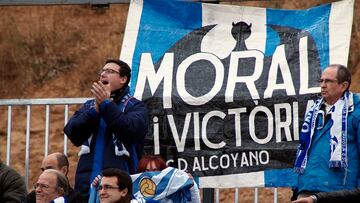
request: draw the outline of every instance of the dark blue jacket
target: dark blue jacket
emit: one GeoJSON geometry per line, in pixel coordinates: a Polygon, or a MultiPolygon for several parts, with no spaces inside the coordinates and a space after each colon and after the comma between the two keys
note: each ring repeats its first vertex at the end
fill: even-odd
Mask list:
{"type": "Polygon", "coordinates": [[[81,155],[78,164],[75,179],[75,189],[87,195],[89,190],[94,157],[94,150],[96,143],[96,137],[98,133],[100,118],[104,120],[106,124],[103,154],[102,155],[102,169],[109,168],[118,168],[131,173],[135,173],[135,162],[140,158],[143,142],[148,129],[148,111],[143,102],[131,97],[124,102],[124,98],[128,95],[129,89],[128,87],[123,90],[119,90],[111,96],[114,101],[106,100],[100,104],[99,113],[94,109],[94,100],[87,101],[70,119],[64,128],[64,132],[75,146],[80,146],[92,136],[90,144],[90,153],[81,155]],[[116,139],[125,145],[125,147],[130,153],[130,157],[125,155],[121,156],[115,156],[115,149],[114,140],[112,135],[115,135],[116,139]],[[118,107],[120,102],[124,103],[123,108],[118,107]]]}

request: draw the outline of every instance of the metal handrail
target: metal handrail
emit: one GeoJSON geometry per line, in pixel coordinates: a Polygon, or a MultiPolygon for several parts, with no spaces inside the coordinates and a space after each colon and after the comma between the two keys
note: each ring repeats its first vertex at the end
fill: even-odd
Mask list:
{"type": "MultiPolygon", "coordinates": [[[[30,139],[31,117],[31,107],[37,105],[41,105],[45,106],[46,110],[45,114],[45,137],[44,156],[48,155],[49,135],[50,111],[50,105],[62,105],[65,107],[64,112],[64,123],[68,122],[69,105],[73,105],[82,104],[86,101],[93,98],[39,98],[37,99],[0,99],[0,106],[7,106],[7,129],[6,160],[6,164],[10,166],[11,155],[10,157],[11,148],[12,126],[12,112],[13,106],[26,106],[26,114],[25,149],[25,180],[26,186],[28,186],[29,178],[30,152],[30,139]]],[[[68,149],[67,144],[67,138],[64,133],[64,154],[68,155],[67,154],[68,149]]]]}
{"type": "MultiPolygon", "coordinates": [[[[69,109],[69,105],[75,105],[82,104],[86,101],[94,98],[39,98],[35,99],[0,99],[0,106],[7,106],[7,134],[6,157],[6,164],[10,165],[11,140],[12,124],[12,110],[14,106],[26,106],[26,130],[25,137],[26,135],[25,158],[25,183],[28,187],[29,179],[30,149],[30,145],[31,107],[35,105],[43,105],[45,108],[45,137],[44,156],[48,155],[49,134],[50,112],[50,105],[62,105],[65,107],[64,112],[64,123],[67,123],[68,119],[69,109]]],[[[203,202],[219,202],[219,188],[208,188],[203,190],[203,202]],[[215,189],[215,195],[213,194],[215,189]]],[[[68,151],[67,142],[67,137],[64,133],[64,153],[66,156],[68,151]]],[[[254,202],[257,203],[258,201],[258,190],[259,189],[255,188],[254,198],[254,202]]],[[[235,202],[239,202],[239,197],[238,195],[239,189],[235,189],[235,202]]],[[[274,202],[277,202],[277,193],[274,197],[274,202]]],[[[275,189],[274,193],[278,191],[275,189]]]]}
{"type": "Polygon", "coordinates": [[[129,0],[50,0],[52,1],[46,0],[1,0],[0,2],[0,6],[25,6],[44,5],[68,5],[83,4],[98,5],[113,4],[128,3],[131,1],[129,0]]]}
{"type": "Polygon", "coordinates": [[[0,99],[0,106],[5,106],[24,105],[47,105],[45,104],[53,105],[57,105],[76,104],[81,104],[88,100],[93,98],[39,98],[37,99],[0,99]]]}

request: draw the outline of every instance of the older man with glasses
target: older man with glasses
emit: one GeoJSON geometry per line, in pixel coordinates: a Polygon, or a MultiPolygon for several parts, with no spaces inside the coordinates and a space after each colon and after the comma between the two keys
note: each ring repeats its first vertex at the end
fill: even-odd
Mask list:
{"type": "Polygon", "coordinates": [[[359,96],[349,91],[351,80],[351,74],[347,68],[342,65],[334,64],[327,67],[323,72],[319,81],[321,89],[321,96],[310,109],[305,117],[304,123],[300,135],[300,145],[296,154],[295,171],[299,173],[298,182],[293,199],[298,198],[303,198],[312,199],[316,202],[318,192],[329,192],[339,190],[351,190],[359,187],[360,179],[360,102],[359,96]]]}
{"type": "Polygon", "coordinates": [[[36,203],[62,202],[67,202],[68,188],[69,183],[65,175],[59,171],[54,169],[47,169],[43,171],[43,172],[39,177],[37,181],[34,185],[34,187],[36,195],[36,203]]]}
{"type": "MultiPolygon", "coordinates": [[[[69,163],[67,158],[65,154],[59,152],[55,152],[46,156],[43,160],[40,169],[43,171],[49,169],[55,169],[59,171],[65,175],[67,178],[67,176],[69,169],[69,163]]],[[[80,192],[75,191],[69,184],[69,190],[68,197],[69,203],[76,203],[87,202],[87,199],[81,199],[83,198],[80,193],[80,192]]],[[[35,190],[34,190],[27,195],[26,200],[27,203],[35,203],[36,201],[36,195],[35,190]]]]}

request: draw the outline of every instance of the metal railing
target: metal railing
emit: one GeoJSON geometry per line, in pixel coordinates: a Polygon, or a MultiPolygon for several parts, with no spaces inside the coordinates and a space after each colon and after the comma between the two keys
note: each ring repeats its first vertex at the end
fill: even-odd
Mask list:
{"type": "Polygon", "coordinates": [[[26,6],[45,5],[63,5],[82,4],[99,5],[110,4],[128,3],[131,1],[129,0],[50,0],[52,1],[46,0],[1,0],[0,3],[1,6],[26,6]]]}
{"type": "MultiPolygon", "coordinates": [[[[54,98],[50,99],[0,99],[0,106],[7,106],[7,129],[6,154],[6,164],[10,165],[11,156],[11,152],[12,124],[12,112],[14,106],[26,106],[26,113],[25,146],[25,182],[28,187],[29,175],[30,147],[31,113],[32,106],[37,105],[42,105],[46,107],[45,114],[45,135],[44,156],[48,155],[49,145],[49,135],[50,113],[50,105],[62,105],[65,107],[64,112],[64,123],[66,123],[68,119],[69,109],[69,105],[80,104],[84,103],[88,98],[54,98]]],[[[64,147],[63,151],[66,155],[68,150],[67,142],[67,138],[64,133],[64,147]]]]}
{"type": "MultiPolygon", "coordinates": [[[[94,6],[100,5],[119,4],[123,4],[127,3],[127,4],[131,1],[129,0],[50,0],[52,1],[46,0],[0,0],[0,6],[26,6],[43,5],[41,6],[48,5],[66,5],[83,4],[96,5],[94,6]]],[[[187,0],[190,1],[198,2],[211,3],[218,3],[221,1],[217,0],[187,0]]]]}
{"type": "MultiPolygon", "coordinates": [[[[29,184],[29,166],[31,157],[30,156],[30,143],[31,123],[32,107],[37,106],[45,106],[45,111],[44,144],[44,156],[48,155],[49,149],[50,116],[50,112],[51,107],[55,105],[59,105],[64,106],[64,125],[67,123],[68,119],[70,105],[78,105],[83,103],[90,98],[52,98],[50,99],[0,99],[0,116],[5,115],[6,119],[0,119],[0,127],[6,126],[6,148],[6,164],[11,166],[11,153],[12,141],[13,111],[14,106],[21,106],[26,107],[26,116],[25,135],[26,139],[25,144],[25,165],[24,172],[26,186],[30,185],[29,184]],[[7,120],[7,123],[3,124],[3,120],[7,120]],[[5,112],[1,111],[5,110],[5,112]],[[7,117],[6,115],[7,110],[7,117]]],[[[203,201],[207,203],[212,202],[219,203],[220,199],[220,190],[217,188],[211,188],[207,189],[204,189],[202,193],[203,201]]],[[[63,153],[67,155],[68,152],[67,139],[66,135],[64,133],[63,143],[64,141],[63,153]]],[[[240,188],[236,188],[234,195],[234,201],[235,203],[239,202],[239,194],[240,188]]],[[[257,203],[259,199],[258,194],[258,188],[254,188],[254,202],[257,203]]],[[[274,188],[274,203],[278,202],[277,188],[274,188]]],[[[0,144],[0,152],[2,147],[0,144]]]]}

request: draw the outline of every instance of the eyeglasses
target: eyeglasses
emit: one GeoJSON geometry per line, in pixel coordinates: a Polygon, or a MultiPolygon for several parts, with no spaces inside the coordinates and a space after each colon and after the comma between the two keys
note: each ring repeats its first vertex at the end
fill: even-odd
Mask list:
{"type": "Polygon", "coordinates": [[[51,188],[51,186],[44,184],[39,183],[35,183],[34,185],[33,183],[33,186],[35,190],[39,188],[40,189],[47,189],[51,188]]]}
{"type": "Polygon", "coordinates": [[[99,185],[97,188],[98,191],[101,191],[102,189],[107,190],[115,189],[119,189],[119,187],[110,185],[99,185]]]}
{"type": "Polygon", "coordinates": [[[119,74],[121,73],[117,71],[112,69],[102,69],[98,71],[99,76],[100,75],[103,74],[103,73],[107,75],[108,74],[119,74]]]}
{"type": "Polygon", "coordinates": [[[338,82],[338,80],[332,79],[319,79],[318,82],[321,83],[325,82],[325,84],[338,82]]]}

